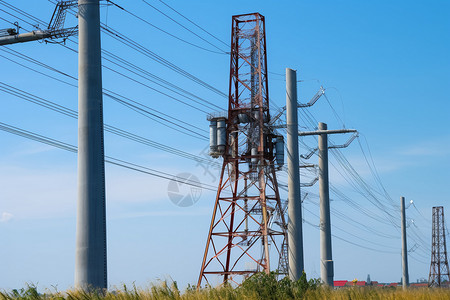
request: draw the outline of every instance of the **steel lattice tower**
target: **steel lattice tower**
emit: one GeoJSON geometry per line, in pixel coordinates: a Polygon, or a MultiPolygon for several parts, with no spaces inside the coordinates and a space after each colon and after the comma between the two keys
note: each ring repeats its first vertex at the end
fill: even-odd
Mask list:
{"type": "Polygon", "coordinates": [[[215,285],[213,277],[223,276],[223,281],[238,284],[246,277],[261,271],[269,273],[274,260],[280,265],[274,267],[280,269],[284,275],[287,270],[287,228],[285,219],[286,203],[281,204],[275,171],[280,167],[284,145],[282,137],[276,134],[270,126],[265,28],[265,21],[263,16],[257,13],[232,16],[232,28],[228,114],[221,116],[209,116],[212,123],[211,137],[215,138],[215,128],[217,128],[217,148],[211,147],[211,153],[213,157],[223,156],[223,164],[214,208],[198,282],[199,288],[203,282],[215,285]]]}
{"type": "Polygon", "coordinates": [[[446,245],[446,237],[444,219],[444,209],[441,205],[440,207],[433,207],[432,218],[432,246],[431,263],[430,270],[429,279],[428,283],[430,287],[435,286],[441,286],[442,283],[446,281],[450,281],[449,267],[448,263],[446,245]]]}

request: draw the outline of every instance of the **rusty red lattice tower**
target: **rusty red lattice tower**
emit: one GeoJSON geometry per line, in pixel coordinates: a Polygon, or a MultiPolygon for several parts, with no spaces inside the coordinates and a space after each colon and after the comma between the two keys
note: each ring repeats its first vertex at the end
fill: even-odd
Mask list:
{"type": "Polygon", "coordinates": [[[450,278],[449,269],[446,246],[446,237],[444,219],[444,208],[441,206],[437,207],[433,207],[432,216],[432,249],[430,271],[428,284],[431,287],[441,286],[443,283],[450,284],[450,278]]]}
{"type": "Polygon", "coordinates": [[[223,156],[223,164],[217,193],[198,283],[199,288],[203,282],[214,285],[220,282],[241,283],[245,277],[260,271],[270,272],[274,260],[277,264],[275,268],[285,275],[287,268],[287,239],[285,215],[286,205],[280,201],[276,176],[276,172],[283,164],[284,143],[282,137],[276,133],[270,125],[269,102],[265,28],[265,21],[263,16],[257,13],[232,16],[232,28],[228,114],[210,116],[211,142],[211,156],[216,157],[223,156]]]}

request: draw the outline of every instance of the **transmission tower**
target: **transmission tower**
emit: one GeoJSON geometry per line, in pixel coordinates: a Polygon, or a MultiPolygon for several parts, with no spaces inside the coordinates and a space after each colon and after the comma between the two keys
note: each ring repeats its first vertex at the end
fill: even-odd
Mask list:
{"type": "Polygon", "coordinates": [[[223,164],[217,193],[198,283],[199,288],[203,282],[214,285],[213,278],[220,281],[238,284],[245,278],[257,272],[269,272],[274,261],[278,263],[278,271],[285,276],[287,272],[287,227],[285,219],[286,202],[281,203],[275,171],[282,167],[284,159],[284,138],[276,133],[270,123],[265,28],[265,17],[257,13],[232,16],[232,30],[228,113],[210,116],[210,154],[214,157],[223,156],[223,164]]]}
{"type": "Polygon", "coordinates": [[[450,281],[449,267],[448,263],[446,247],[446,240],[444,218],[444,208],[441,206],[437,207],[433,207],[432,214],[432,249],[430,271],[428,283],[430,287],[441,286],[442,283],[450,281]]]}

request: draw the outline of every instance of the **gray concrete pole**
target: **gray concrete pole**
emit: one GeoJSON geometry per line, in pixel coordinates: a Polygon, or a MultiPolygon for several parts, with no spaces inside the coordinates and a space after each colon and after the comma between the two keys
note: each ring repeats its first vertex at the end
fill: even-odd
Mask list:
{"type": "Polygon", "coordinates": [[[406,289],[409,285],[408,261],[407,256],[407,244],[406,225],[405,204],[405,198],[401,196],[401,221],[402,243],[402,283],[403,289],[406,289]]]}
{"type": "MultiPolygon", "coordinates": [[[[333,279],[334,273],[332,255],[331,232],[330,210],[329,191],[328,159],[328,148],[327,133],[319,135],[318,139],[319,149],[319,176],[320,210],[320,245],[321,267],[321,280],[328,286],[333,287],[334,285],[333,279]]],[[[327,124],[323,123],[319,123],[319,130],[327,131],[327,124]]]]}
{"type": "Polygon", "coordinates": [[[107,289],[106,227],[105,195],[104,149],[103,130],[102,89],[101,58],[100,25],[99,0],[79,0],[78,22],[79,26],[79,78],[78,83],[79,87],[78,156],[78,191],[76,245],[75,274],[75,287],[83,289],[107,289]]]}
{"type": "Polygon", "coordinates": [[[289,278],[296,282],[301,276],[304,268],[302,225],[302,213],[300,187],[299,160],[298,139],[298,123],[297,100],[297,88],[296,71],[286,68],[286,110],[287,132],[287,153],[288,175],[288,250],[289,278]]]}

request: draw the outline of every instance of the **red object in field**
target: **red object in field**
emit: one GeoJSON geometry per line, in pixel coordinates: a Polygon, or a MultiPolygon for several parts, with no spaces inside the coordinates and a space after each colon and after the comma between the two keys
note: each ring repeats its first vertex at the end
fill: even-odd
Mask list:
{"type": "Polygon", "coordinates": [[[334,281],[334,287],[344,287],[347,283],[349,281],[345,280],[337,280],[339,281],[334,281]]]}

